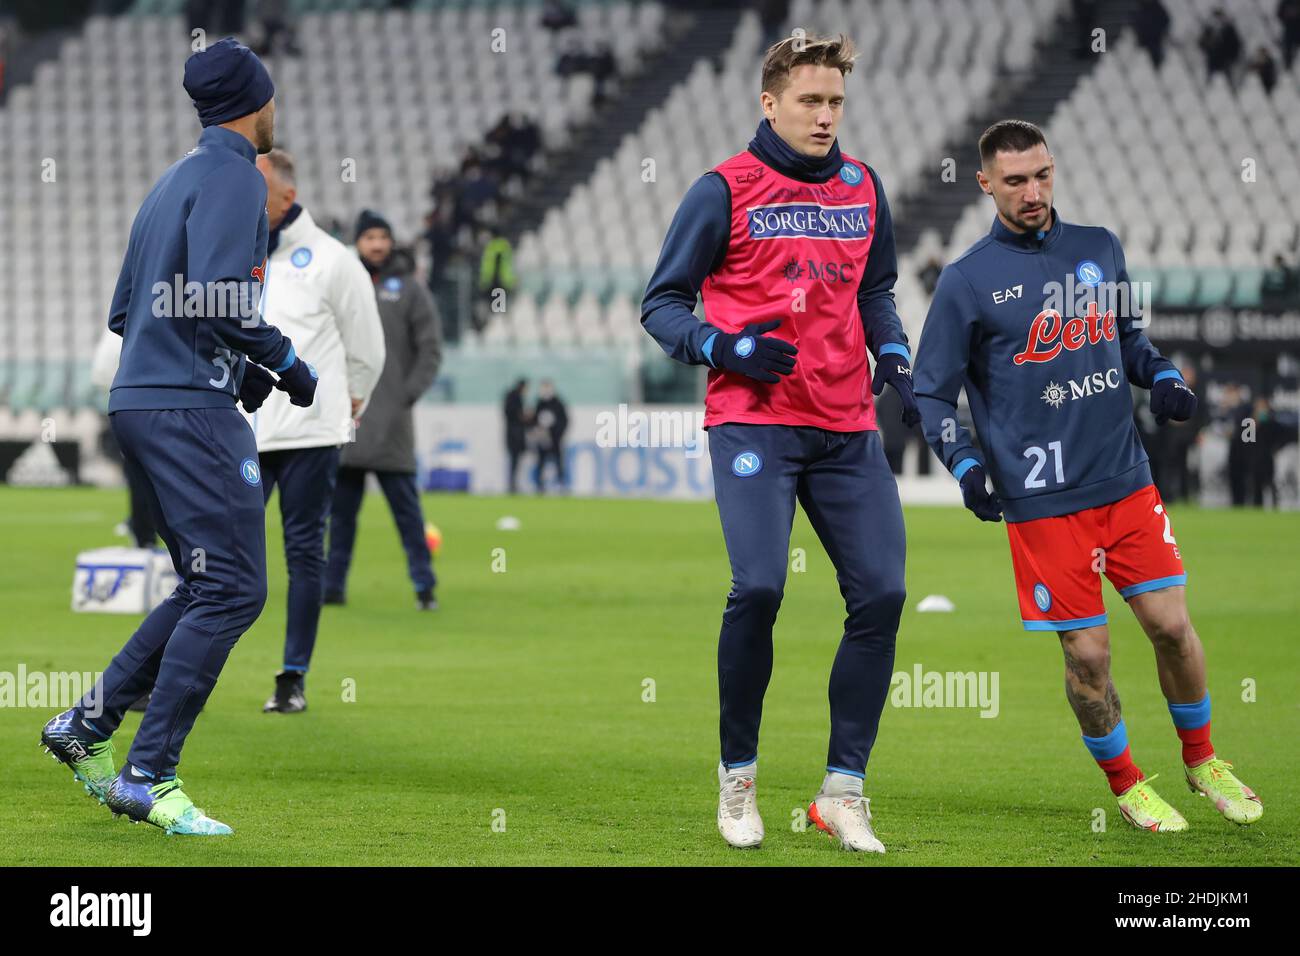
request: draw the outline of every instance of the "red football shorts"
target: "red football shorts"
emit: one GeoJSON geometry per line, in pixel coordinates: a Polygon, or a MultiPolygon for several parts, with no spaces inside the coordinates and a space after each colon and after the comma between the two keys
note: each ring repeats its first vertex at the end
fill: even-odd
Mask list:
{"type": "Polygon", "coordinates": [[[1125,600],[1137,594],[1185,584],[1186,574],[1167,514],[1155,485],[1149,485],[1118,501],[1066,515],[1007,524],[1022,621],[1026,630],[1068,630],[1104,624],[1107,619],[1101,591],[1101,575],[1105,575],[1125,600]]]}

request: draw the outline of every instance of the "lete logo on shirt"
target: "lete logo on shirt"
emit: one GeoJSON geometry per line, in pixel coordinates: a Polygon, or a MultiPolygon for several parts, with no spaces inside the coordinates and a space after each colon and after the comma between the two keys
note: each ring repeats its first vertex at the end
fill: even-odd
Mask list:
{"type": "Polygon", "coordinates": [[[1091,302],[1085,317],[1074,317],[1063,321],[1060,313],[1054,310],[1044,310],[1035,317],[1030,329],[1025,349],[1013,356],[1014,365],[1049,362],[1058,356],[1062,350],[1076,351],[1085,344],[1095,345],[1102,340],[1114,341],[1116,337],[1116,323],[1113,310],[1108,310],[1104,316],[1100,315],[1096,302],[1091,302]]]}

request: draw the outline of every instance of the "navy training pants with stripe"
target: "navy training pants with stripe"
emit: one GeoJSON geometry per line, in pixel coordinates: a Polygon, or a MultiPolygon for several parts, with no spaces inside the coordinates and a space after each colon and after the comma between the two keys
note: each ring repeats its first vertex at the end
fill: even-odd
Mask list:
{"type": "MultiPolygon", "coordinates": [[[[114,734],[130,704],[152,688],[153,694],[126,759],[138,769],[159,779],[174,775],[185,739],[212,690],[234,644],[260,614],[266,599],[264,500],[254,433],[238,410],[232,407],[118,411],[109,416],[131,478],[142,489],[181,583],[143,622],[105,671],[100,696],[104,712],[89,723],[106,736],[114,734]]],[[[97,703],[88,697],[77,708],[82,710],[97,703]]]]}
{"type": "Polygon", "coordinates": [[[905,532],[897,487],[877,431],[841,433],[805,426],[722,424],[709,428],[709,445],[718,507],[732,570],[732,584],[722,622],[718,653],[721,759],[728,766],[742,766],[756,759],[763,699],[772,673],[773,629],[784,591],[795,502],[799,501],[833,564],[847,611],[844,631],[830,675],[829,692],[831,731],[826,767],[863,777],[892,677],[896,634],[905,598],[905,532]]]}

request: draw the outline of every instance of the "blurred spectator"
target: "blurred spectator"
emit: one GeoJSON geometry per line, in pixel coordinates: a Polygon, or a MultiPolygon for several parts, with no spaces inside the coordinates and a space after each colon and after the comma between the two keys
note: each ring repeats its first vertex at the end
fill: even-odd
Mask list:
{"type": "MultiPolygon", "coordinates": [[[[455,307],[456,282],[447,269],[453,261],[483,266],[485,253],[497,258],[488,267],[493,274],[491,288],[513,289],[513,272],[509,267],[509,242],[495,243],[493,238],[506,215],[510,201],[522,197],[542,148],[541,129],[535,121],[520,113],[503,114],[478,146],[465,149],[457,171],[438,174],[432,185],[433,209],[425,215],[425,235],[432,258],[427,284],[443,312],[444,333],[449,341],[459,341],[461,325],[460,310],[455,307]]],[[[480,297],[473,307],[473,322],[481,330],[489,317],[484,305],[490,304],[480,297]]],[[[471,270],[469,281],[475,281],[471,270]]]]}
{"type": "Polygon", "coordinates": [[[517,286],[517,279],[513,267],[513,247],[505,236],[481,234],[483,245],[478,278],[478,307],[474,317],[476,328],[481,332],[487,325],[492,313],[500,311],[500,305],[508,304],[510,295],[517,286]]]}
{"type": "Polygon", "coordinates": [[[1251,418],[1252,407],[1248,400],[1248,391],[1239,385],[1231,384],[1225,389],[1224,402],[1228,412],[1228,476],[1231,500],[1234,506],[1244,506],[1250,496],[1250,480],[1253,473],[1253,454],[1257,443],[1244,441],[1251,418]]]}
{"type": "Polygon", "coordinates": [[[204,29],[212,40],[224,36],[243,32],[245,23],[245,0],[186,0],[184,13],[187,29],[192,30],[198,28],[204,29]]]}
{"type": "Polygon", "coordinates": [[[524,402],[524,396],[528,384],[526,379],[520,378],[508,391],[504,399],[503,412],[505,423],[506,448],[509,461],[508,470],[508,490],[512,495],[518,492],[518,468],[527,446],[527,432],[530,421],[524,402]]]}
{"type": "Polygon", "coordinates": [[[1135,18],[1135,28],[1138,42],[1149,54],[1155,67],[1159,70],[1164,58],[1164,46],[1171,23],[1171,19],[1161,0],[1142,0],[1135,18]]]}
{"type": "Polygon", "coordinates": [[[1266,47],[1260,46],[1247,65],[1247,71],[1258,75],[1266,93],[1271,94],[1277,82],[1277,64],[1266,47]]]}
{"type": "Polygon", "coordinates": [[[8,29],[4,23],[0,21],[0,105],[4,102],[6,89],[5,86],[5,69],[8,53],[8,29]]]}
{"type": "Polygon", "coordinates": [[[601,43],[590,51],[584,50],[579,40],[575,37],[568,42],[556,63],[556,74],[567,77],[584,72],[589,73],[595,81],[594,101],[596,105],[602,104],[607,98],[609,81],[617,74],[617,65],[611,49],[607,43],[601,43]]]}
{"type": "Polygon", "coordinates": [[[1205,55],[1208,79],[1219,71],[1231,80],[1231,71],[1240,58],[1242,50],[1242,42],[1238,30],[1221,7],[1214,10],[1209,21],[1203,26],[1198,43],[1205,55]]]}
{"type": "Polygon", "coordinates": [[[577,16],[572,6],[562,0],[546,0],[543,6],[541,22],[546,29],[557,32],[568,28],[577,25],[577,16]]]}
{"type": "Polygon", "coordinates": [[[291,21],[290,4],[289,0],[259,0],[258,13],[262,35],[261,43],[254,47],[259,56],[273,55],[279,51],[291,56],[298,56],[301,52],[296,42],[295,34],[291,21]]]}
{"type": "Polygon", "coordinates": [[[1099,4],[1098,0],[1071,0],[1074,38],[1074,49],[1076,57],[1085,58],[1091,54],[1092,46],[1092,31],[1098,27],[1097,18],[1099,4]]]}
{"type": "Polygon", "coordinates": [[[539,386],[539,398],[533,416],[535,427],[534,435],[537,449],[537,459],[534,471],[534,483],[538,494],[546,490],[546,474],[548,462],[554,462],[558,488],[567,489],[567,477],[565,469],[563,440],[568,424],[567,408],[556,392],[552,380],[542,380],[539,386]]]}
{"type": "Polygon", "coordinates": [[[942,268],[942,264],[938,258],[932,255],[918,273],[918,277],[928,295],[933,296],[942,268]]]}
{"type": "Polygon", "coordinates": [[[1300,276],[1294,268],[1288,266],[1282,256],[1279,254],[1274,257],[1273,265],[1264,274],[1261,287],[1261,301],[1265,308],[1287,308],[1300,302],[1300,276]]]}
{"type": "Polygon", "coordinates": [[[1284,69],[1289,71],[1292,66],[1296,51],[1300,46],[1300,0],[1280,0],[1277,9],[1277,15],[1282,25],[1282,56],[1284,69]]]}
{"type": "Polygon", "coordinates": [[[782,27],[787,17],[789,9],[789,0],[759,0],[759,12],[760,22],[763,38],[761,46],[765,49],[782,38],[782,27]]]}

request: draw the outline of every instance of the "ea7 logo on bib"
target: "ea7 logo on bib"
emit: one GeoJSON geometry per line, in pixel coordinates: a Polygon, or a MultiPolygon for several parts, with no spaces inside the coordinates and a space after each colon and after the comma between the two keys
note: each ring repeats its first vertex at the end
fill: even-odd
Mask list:
{"type": "Polygon", "coordinates": [[[246,483],[251,486],[256,486],[260,484],[260,468],[257,462],[250,458],[245,458],[240,465],[240,472],[241,476],[246,483]]]}
{"type": "Polygon", "coordinates": [[[843,240],[864,239],[871,235],[871,220],[869,204],[841,205],[828,206],[810,202],[789,202],[750,207],[747,211],[748,232],[751,239],[798,238],[843,240]]]}
{"type": "Polygon", "coordinates": [[[749,477],[758,473],[762,467],[762,460],[758,453],[753,451],[742,451],[735,456],[731,465],[732,473],[738,477],[749,477]]]}

